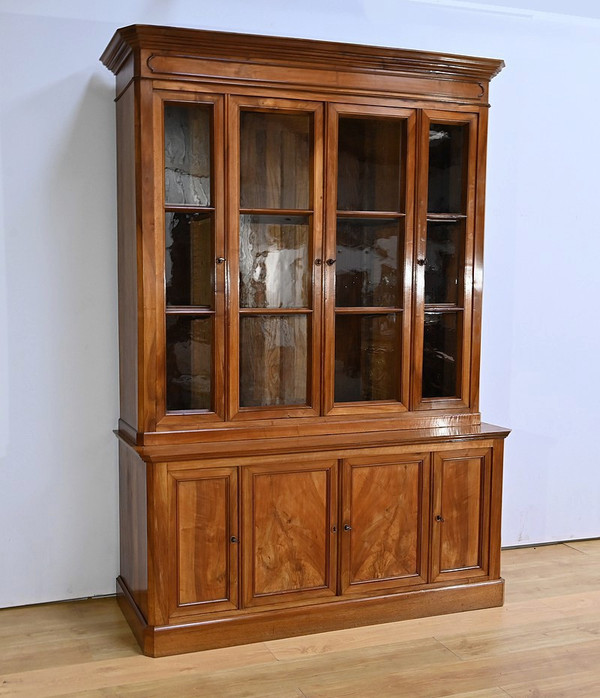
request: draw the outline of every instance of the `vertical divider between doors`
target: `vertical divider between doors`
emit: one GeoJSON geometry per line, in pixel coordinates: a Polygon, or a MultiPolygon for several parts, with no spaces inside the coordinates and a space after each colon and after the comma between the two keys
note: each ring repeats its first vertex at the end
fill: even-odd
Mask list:
{"type": "MultiPolygon", "coordinates": [[[[224,94],[223,99],[222,124],[223,142],[223,162],[224,168],[222,188],[223,196],[222,210],[223,214],[223,241],[225,262],[223,291],[225,304],[223,317],[224,331],[224,347],[223,347],[225,366],[231,366],[230,340],[229,336],[230,332],[231,307],[230,300],[230,276],[229,269],[231,256],[230,241],[230,203],[231,199],[229,166],[230,130],[230,94],[224,94]]],[[[224,420],[229,421],[231,417],[230,396],[230,388],[229,381],[224,373],[223,381],[224,420]]],[[[240,488],[238,486],[238,497],[240,488]]]]}
{"type": "Polygon", "coordinates": [[[335,257],[336,217],[337,202],[336,198],[337,176],[337,118],[338,112],[335,105],[327,103],[325,109],[325,128],[326,132],[325,147],[325,159],[326,163],[324,181],[325,193],[322,272],[323,306],[323,335],[325,363],[322,372],[322,414],[327,415],[334,406],[334,373],[335,351],[335,294],[334,269],[324,263],[326,258],[335,257]]]}
{"type": "Polygon", "coordinates": [[[409,404],[409,409],[414,410],[421,401],[423,333],[422,328],[424,320],[424,272],[416,262],[422,254],[426,239],[426,211],[427,173],[428,153],[424,135],[427,123],[423,111],[419,109],[417,113],[416,128],[415,198],[414,223],[414,237],[412,267],[413,272],[412,283],[413,293],[412,308],[411,364],[413,371],[409,404]]]}
{"type": "Polygon", "coordinates": [[[404,259],[402,299],[403,315],[402,325],[403,331],[401,346],[401,374],[400,397],[407,410],[411,409],[412,390],[411,379],[412,351],[414,327],[413,310],[415,291],[413,274],[416,243],[416,234],[418,217],[417,190],[419,124],[420,112],[416,110],[406,118],[406,154],[404,158],[404,198],[403,207],[405,215],[404,224],[404,259]]]}
{"type": "Polygon", "coordinates": [[[337,569],[336,592],[337,596],[342,595],[345,570],[344,566],[346,557],[342,552],[343,542],[342,529],[344,517],[344,509],[347,498],[347,494],[345,491],[344,486],[347,479],[345,473],[347,465],[344,459],[338,459],[338,480],[337,484],[339,493],[337,505],[337,520],[336,524],[337,530],[336,536],[337,544],[337,553],[336,557],[337,569]]]}

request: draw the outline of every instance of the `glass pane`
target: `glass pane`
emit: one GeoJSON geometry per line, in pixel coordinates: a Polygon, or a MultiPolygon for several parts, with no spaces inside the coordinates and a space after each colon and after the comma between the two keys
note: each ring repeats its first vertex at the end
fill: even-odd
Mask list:
{"type": "Polygon", "coordinates": [[[355,118],[341,117],[339,123],[338,148],[338,210],[367,211],[400,211],[400,205],[402,146],[404,125],[402,121],[382,118],[355,118]]]}
{"type": "Polygon", "coordinates": [[[306,315],[292,315],[265,315],[240,317],[240,407],[260,406],[293,405],[307,405],[308,387],[308,328],[306,315]]]}
{"type": "Polygon", "coordinates": [[[425,303],[433,304],[444,303],[458,304],[459,292],[459,277],[462,270],[462,249],[464,224],[460,222],[436,222],[428,221],[427,228],[426,263],[425,270],[425,303]]]}
{"type": "Polygon", "coordinates": [[[265,308],[305,308],[309,306],[309,290],[310,278],[308,257],[310,228],[308,216],[278,216],[240,215],[240,307],[265,308]]]}
{"type": "Polygon", "coordinates": [[[402,280],[403,238],[401,234],[401,224],[395,219],[348,219],[340,218],[337,223],[336,300],[336,307],[401,307],[402,280]]]}
{"type": "Polygon", "coordinates": [[[213,335],[213,318],[169,315],[166,318],[166,340],[167,411],[194,410],[211,410],[213,335]]]}
{"type": "Polygon", "coordinates": [[[212,213],[197,213],[167,212],[165,222],[166,246],[165,266],[166,298],[167,306],[199,306],[213,308],[213,288],[214,256],[212,222],[212,213]]]}
{"type": "Polygon", "coordinates": [[[210,206],[211,198],[211,183],[210,179],[211,161],[211,107],[202,105],[165,104],[164,120],[165,138],[165,199],[167,204],[183,204],[201,206],[210,206]]]}
{"type": "Polygon", "coordinates": [[[458,312],[425,312],[422,391],[423,398],[458,397],[458,378],[460,374],[459,357],[459,338],[462,333],[461,320],[458,312]]]}
{"type": "Polygon", "coordinates": [[[468,136],[468,125],[431,124],[429,138],[429,172],[428,195],[428,213],[465,213],[466,189],[466,163],[468,136]]]}
{"type": "Polygon", "coordinates": [[[387,400],[397,400],[400,380],[401,326],[396,314],[384,315],[336,315],[335,328],[335,402],[345,402],[387,400]]]}
{"type": "Polygon", "coordinates": [[[240,119],[240,207],[245,208],[310,209],[312,122],[312,116],[308,114],[286,114],[242,111],[240,119]]]}

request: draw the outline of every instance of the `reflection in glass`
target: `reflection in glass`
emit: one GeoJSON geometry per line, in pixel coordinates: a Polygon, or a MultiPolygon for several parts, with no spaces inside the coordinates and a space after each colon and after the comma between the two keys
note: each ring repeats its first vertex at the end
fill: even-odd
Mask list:
{"type": "Polygon", "coordinates": [[[312,121],[310,114],[289,114],[242,111],[240,118],[240,208],[310,209],[312,121]]]}
{"type": "Polygon", "coordinates": [[[458,304],[459,292],[459,271],[462,267],[463,222],[448,222],[428,221],[427,228],[426,260],[425,273],[425,303],[432,304],[448,303],[453,304],[458,304]]]}
{"type": "Polygon", "coordinates": [[[400,235],[400,223],[393,219],[359,219],[337,218],[336,307],[401,307],[401,269],[398,268],[403,256],[402,252],[403,240],[400,235]]]}
{"type": "Polygon", "coordinates": [[[306,405],[308,396],[308,355],[307,316],[302,314],[264,315],[242,316],[240,320],[240,407],[289,405],[306,405]]]}
{"type": "Polygon", "coordinates": [[[166,315],[166,345],[167,411],[198,410],[211,410],[213,322],[212,318],[176,315],[166,315]]]}
{"type": "Polygon", "coordinates": [[[462,331],[459,312],[425,312],[423,360],[422,393],[423,398],[459,397],[458,392],[458,378],[460,374],[459,357],[459,338],[462,331]]]}
{"type": "Polygon", "coordinates": [[[167,204],[184,204],[198,206],[210,206],[211,198],[211,183],[210,179],[211,161],[211,108],[204,105],[166,103],[164,114],[165,152],[165,200],[167,204]]]}
{"type": "Polygon", "coordinates": [[[365,211],[400,211],[400,202],[402,147],[404,123],[396,119],[341,117],[339,123],[338,148],[338,210],[365,211]]]}
{"type": "Polygon", "coordinates": [[[428,213],[465,213],[466,191],[466,163],[468,136],[468,124],[431,124],[429,135],[429,169],[428,192],[428,213]]]}
{"type": "Polygon", "coordinates": [[[214,258],[212,224],[212,213],[199,213],[167,212],[165,222],[166,247],[165,262],[166,299],[168,306],[200,306],[212,308],[213,302],[213,284],[214,258]]]}
{"type": "Polygon", "coordinates": [[[400,365],[400,323],[395,314],[377,315],[349,315],[336,315],[335,330],[335,402],[348,402],[386,400],[398,400],[400,365]]]}
{"type": "Polygon", "coordinates": [[[240,215],[240,307],[263,308],[301,308],[309,306],[309,288],[310,278],[308,258],[309,246],[309,217],[303,216],[240,215]]]}

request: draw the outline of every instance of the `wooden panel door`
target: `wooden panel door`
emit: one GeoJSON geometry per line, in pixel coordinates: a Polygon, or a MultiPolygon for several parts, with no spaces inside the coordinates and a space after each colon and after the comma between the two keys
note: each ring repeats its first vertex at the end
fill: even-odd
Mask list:
{"type": "Polygon", "coordinates": [[[430,463],[430,454],[409,454],[400,456],[363,458],[347,460],[343,465],[341,552],[341,592],[346,594],[371,592],[427,582],[427,557],[430,463]]]}
{"type": "Polygon", "coordinates": [[[211,468],[199,470],[170,471],[170,534],[169,538],[171,581],[171,616],[219,611],[237,608],[237,587],[239,550],[238,539],[237,468],[211,468]]]}
{"type": "Polygon", "coordinates": [[[243,519],[242,538],[244,566],[244,605],[249,606],[298,601],[335,595],[336,524],[337,518],[337,461],[329,460],[316,463],[292,463],[284,465],[249,466],[243,470],[243,519]]]}
{"type": "Polygon", "coordinates": [[[477,449],[472,448],[453,452],[435,453],[433,468],[433,497],[431,549],[431,582],[486,576],[489,570],[490,492],[491,459],[492,455],[491,448],[477,449]]]}

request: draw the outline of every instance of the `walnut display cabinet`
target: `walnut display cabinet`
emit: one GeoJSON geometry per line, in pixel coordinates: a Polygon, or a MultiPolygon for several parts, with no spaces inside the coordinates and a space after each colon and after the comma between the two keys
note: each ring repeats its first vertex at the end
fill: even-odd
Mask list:
{"type": "Polygon", "coordinates": [[[117,596],[144,653],[156,656],[503,604],[503,585],[499,567],[503,443],[508,430],[480,422],[479,394],[484,196],[489,81],[502,67],[502,61],[425,52],[150,26],[132,26],[118,30],[101,58],[117,82],[120,393],[120,512],[121,562],[117,596]]]}

